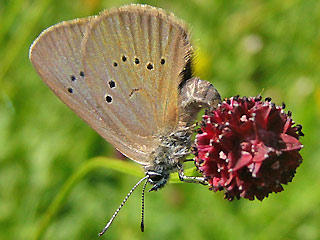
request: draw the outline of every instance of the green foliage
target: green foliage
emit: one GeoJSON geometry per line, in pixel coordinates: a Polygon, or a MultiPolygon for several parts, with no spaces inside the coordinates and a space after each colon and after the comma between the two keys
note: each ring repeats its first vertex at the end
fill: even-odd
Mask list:
{"type": "MultiPolygon", "coordinates": [[[[205,186],[190,184],[170,184],[160,192],[146,193],[146,233],[141,233],[139,227],[141,202],[139,190],[135,192],[105,236],[110,239],[311,239],[320,239],[320,191],[319,187],[320,155],[318,140],[320,133],[320,27],[320,1],[288,0],[284,1],[240,0],[225,1],[193,0],[157,1],[139,1],[163,8],[190,22],[197,56],[196,63],[197,75],[213,82],[224,98],[236,94],[254,96],[262,92],[263,96],[271,96],[276,103],[285,102],[295,121],[303,125],[305,137],[301,139],[306,148],[302,150],[304,161],[293,180],[282,193],[272,194],[262,202],[244,200],[227,202],[220,193],[211,193],[205,186]]],[[[114,162],[115,152],[111,146],[102,139],[54,96],[42,82],[28,60],[28,48],[42,30],[60,21],[96,14],[103,9],[130,3],[129,1],[109,0],[52,1],[48,0],[0,0],[0,239],[46,239],[98,239],[97,234],[131,188],[142,174],[140,167],[130,161],[120,160],[114,162]],[[104,155],[108,158],[95,158],[104,155]]]]}

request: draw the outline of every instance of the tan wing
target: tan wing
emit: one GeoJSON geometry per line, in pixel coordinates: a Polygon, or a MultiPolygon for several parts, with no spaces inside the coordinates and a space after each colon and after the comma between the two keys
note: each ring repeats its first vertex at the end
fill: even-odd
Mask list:
{"type": "Polygon", "coordinates": [[[29,56],[32,63],[43,80],[62,101],[67,105],[79,116],[104,138],[130,158],[142,164],[146,164],[149,158],[148,154],[131,145],[128,139],[119,132],[117,128],[118,126],[113,123],[113,119],[101,109],[92,96],[95,89],[90,89],[87,84],[82,65],[80,48],[82,39],[87,25],[93,18],[79,19],[60,23],[49,28],[42,33],[40,35],[31,46],[29,56]]]}
{"type": "Polygon", "coordinates": [[[90,22],[82,44],[84,69],[89,87],[94,90],[93,96],[99,106],[111,119],[110,124],[116,126],[117,131],[126,137],[133,146],[141,151],[152,151],[159,145],[158,136],[170,133],[177,127],[178,119],[178,86],[181,81],[181,74],[187,62],[191,48],[189,41],[189,36],[185,26],[171,14],[167,14],[162,10],[143,5],[130,5],[121,8],[103,12],[94,21],[90,22]]]}

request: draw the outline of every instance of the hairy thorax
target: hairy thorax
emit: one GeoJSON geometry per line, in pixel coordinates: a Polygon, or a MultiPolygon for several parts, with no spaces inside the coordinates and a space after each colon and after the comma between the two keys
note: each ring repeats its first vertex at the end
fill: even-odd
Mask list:
{"type": "Polygon", "coordinates": [[[146,172],[152,171],[161,174],[163,177],[163,181],[161,181],[155,186],[155,190],[164,186],[167,182],[169,178],[170,173],[177,171],[180,166],[182,166],[182,162],[184,161],[186,155],[190,154],[191,140],[191,133],[190,128],[183,128],[177,130],[166,136],[160,136],[160,145],[152,152],[150,158],[154,159],[151,165],[145,168],[146,172]]]}

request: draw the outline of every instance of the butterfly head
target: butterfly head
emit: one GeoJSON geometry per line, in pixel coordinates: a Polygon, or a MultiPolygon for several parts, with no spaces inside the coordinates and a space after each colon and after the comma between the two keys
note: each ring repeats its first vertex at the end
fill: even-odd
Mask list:
{"type": "Polygon", "coordinates": [[[146,172],[147,177],[148,175],[148,181],[154,186],[148,191],[154,191],[159,189],[160,188],[161,188],[168,182],[169,178],[169,173],[168,173],[164,171],[156,171],[150,170],[146,172]]]}

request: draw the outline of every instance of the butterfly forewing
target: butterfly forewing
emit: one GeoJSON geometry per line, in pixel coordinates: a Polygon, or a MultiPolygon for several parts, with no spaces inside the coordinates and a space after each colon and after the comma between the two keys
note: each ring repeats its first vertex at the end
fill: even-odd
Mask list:
{"type": "Polygon", "coordinates": [[[89,87],[95,89],[94,98],[103,111],[111,117],[114,124],[118,126],[117,130],[125,135],[134,146],[143,151],[152,152],[159,143],[158,137],[172,131],[177,127],[178,117],[178,86],[181,81],[181,73],[186,63],[191,47],[189,43],[187,31],[174,17],[152,7],[132,5],[118,9],[104,12],[91,23],[82,43],[83,61],[89,87]],[[109,86],[110,80],[115,83],[114,89],[109,86]]]}
{"type": "Polygon", "coordinates": [[[83,69],[81,61],[81,54],[80,49],[81,41],[85,31],[89,19],[80,19],[61,23],[60,23],[51,27],[43,32],[34,42],[30,50],[30,58],[37,71],[44,81],[67,105],[78,113],[83,118],[90,117],[95,113],[91,110],[96,106],[94,99],[90,98],[90,93],[83,76],[83,69]]]}

